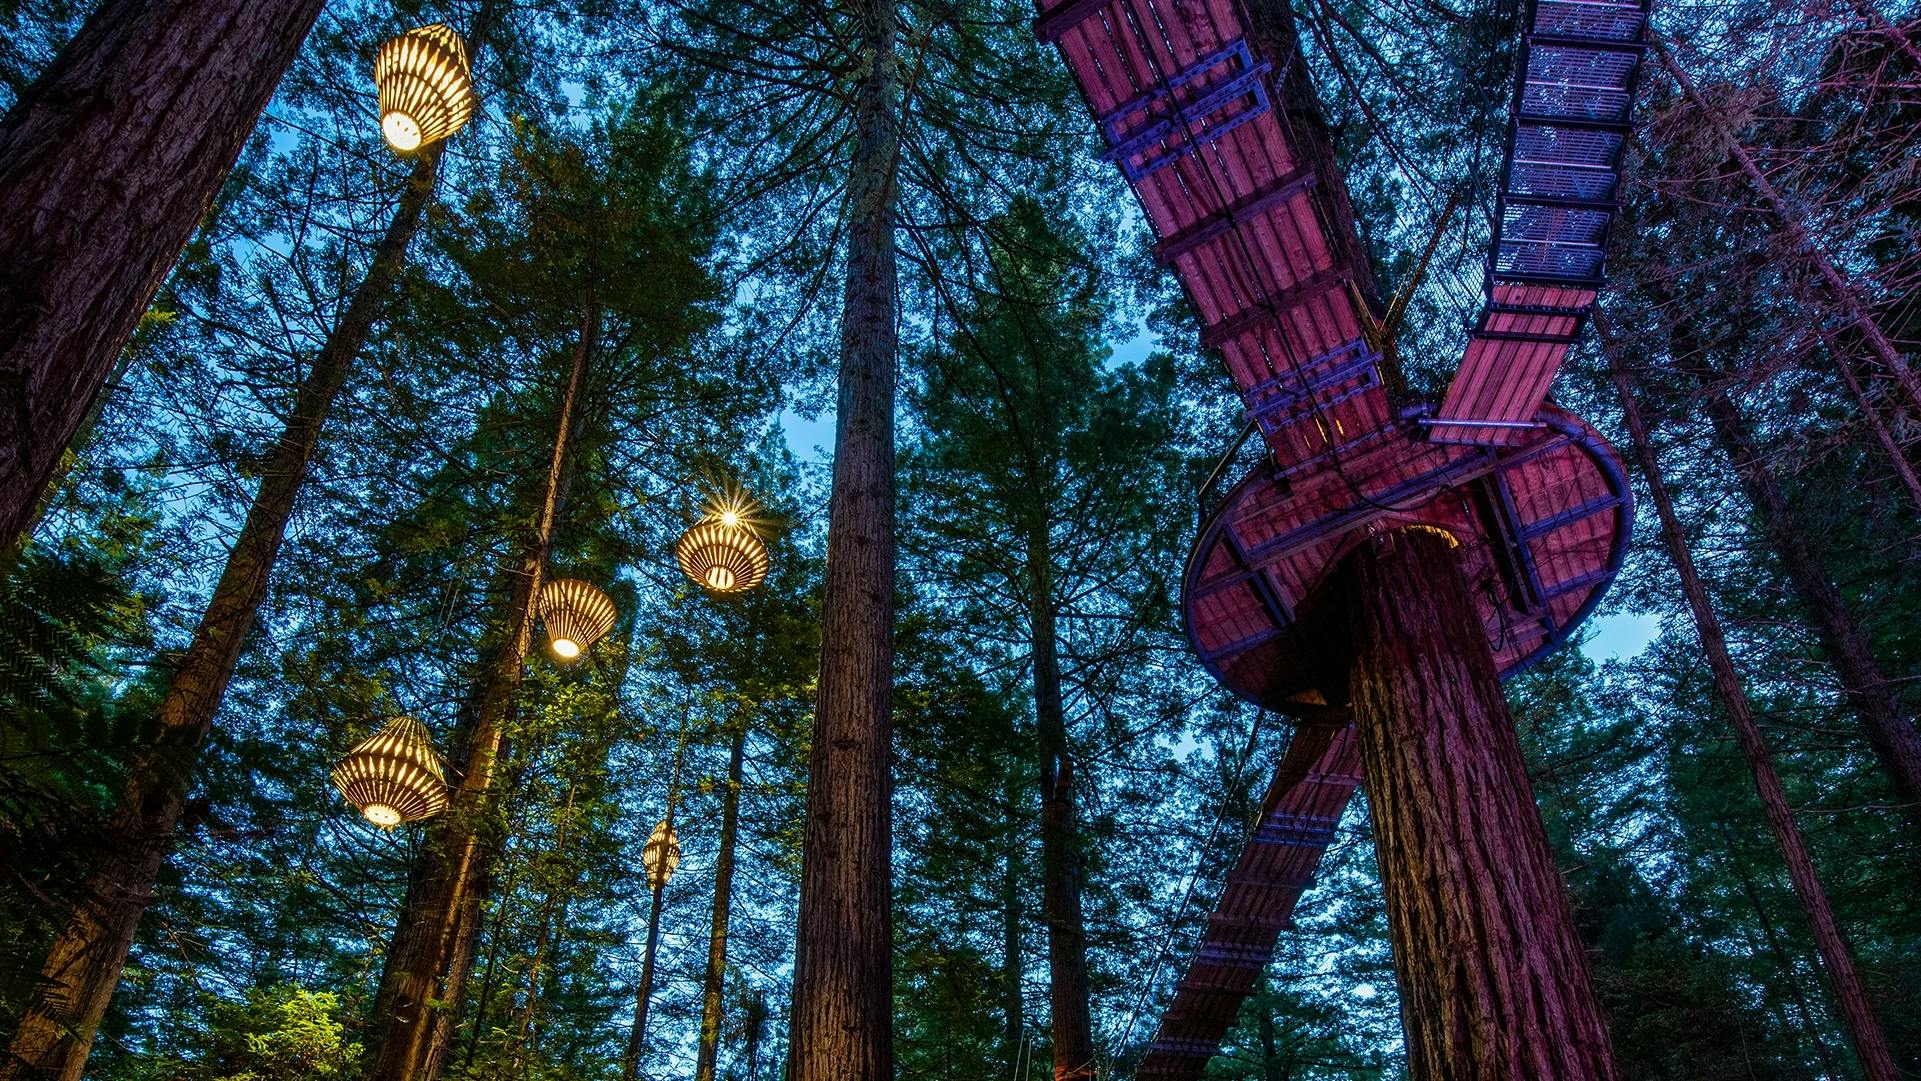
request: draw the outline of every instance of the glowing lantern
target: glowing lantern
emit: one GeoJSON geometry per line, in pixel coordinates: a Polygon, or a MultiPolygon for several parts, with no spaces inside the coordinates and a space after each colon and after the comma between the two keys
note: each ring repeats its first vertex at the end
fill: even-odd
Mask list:
{"type": "Polygon", "coordinates": [[[450,136],[469,120],[475,105],[468,53],[464,42],[454,30],[443,23],[412,29],[383,43],[376,56],[374,67],[383,135],[394,150],[405,153],[450,136]]]}
{"type": "Polygon", "coordinates": [[[554,579],[543,584],[538,603],[539,613],[548,633],[551,651],[561,661],[572,661],[609,632],[616,621],[616,606],[606,594],[591,584],[577,579],[554,579]]]}
{"type": "Polygon", "coordinates": [[[681,850],[676,833],[668,821],[662,819],[651,833],[643,849],[643,862],[650,886],[655,889],[663,889],[680,863],[681,850]]]}
{"type": "Polygon", "coordinates": [[[432,746],[430,734],[419,720],[401,715],[392,719],[384,728],[355,747],[332,772],[331,778],[338,791],[372,823],[384,829],[434,816],[446,810],[447,800],[443,764],[432,746]]]}
{"type": "Polygon", "coordinates": [[[675,553],[683,572],[690,578],[717,593],[728,593],[752,588],[764,580],[768,567],[768,553],[754,530],[737,510],[729,509],[708,515],[683,534],[675,546],[675,553]]]}

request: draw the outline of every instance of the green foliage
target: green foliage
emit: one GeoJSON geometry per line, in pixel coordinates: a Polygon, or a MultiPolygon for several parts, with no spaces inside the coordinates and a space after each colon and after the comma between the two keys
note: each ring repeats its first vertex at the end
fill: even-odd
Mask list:
{"type": "Polygon", "coordinates": [[[117,637],[142,625],[140,605],[111,556],[95,550],[50,551],[28,545],[0,584],[0,821],[18,844],[22,835],[61,827],[111,808],[114,782],[122,758],[145,741],[151,717],[138,692],[119,685],[117,637]]]}
{"type": "Polygon", "coordinates": [[[292,983],[249,988],[240,1000],[203,995],[204,1024],[200,1027],[183,1026],[177,1034],[183,1054],[156,1055],[109,1073],[121,1081],[295,1081],[356,1077],[363,1047],[352,1039],[341,1017],[341,1002],[335,993],[310,991],[292,983]]]}
{"type": "MultiPolygon", "coordinates": [[[[503,7],[480,64],[487,106],[445,156],[437,200],[333,414],[272,585],[196,773],[191,805],[90,1069],[105,1081],[244,1081],[353,1076],[417,837],[358,824],[324,780],[337,755],[388,712],[419,713],[449,745],[485,654],[512,631],[499,619],[519,545],[537,519],[565,373],[588,327],[596,341],[551,569],[603,583],[622,623],[577,666],[534,661],[514,709],[495,818],[503,842],[447,1076],[594,1081],[618,1076],[646,916],[639,847],[672,800],[686,860],[667,892],[647,1068],[663,1076],[694,1046],[728,747],[747,740],[720,1076],[769,1081],[781,1070],[814,683],[827,469],[782,445],[830,403],[850,81],[860,68],[849,10],[698,0],[672,7],[598,1],[503,7]],[[670,547],[715,478],[735,479],[762,500],[774,571],[763,590],[717,599],[681,580],[670,547]]],[[[1038,830],[1037,636],[1053,618],[1083,857],[1097,1045],[1115,1075],[1142,1052],[1286,736],[1221,695],[1189,656],[1175,617],[1197,486],[1243,420],[1215,359],[1194,347],[1194,317],[1136,243],[1145,230],[1111,167],[1096,160],[1084,104],[1022,8],[903,4],[904,146],[900,167],[901,482],[895,817],[897,1065],[904,1080],[1045,1075],[1049,1010],[1038,830]]],[[[329,4],[329,11],[130,349],[125,376],[0,592],[0,1010],[12,1010],[152,713],[311,359],[365,271],[406,171],[368,121],[365,51],[394,28],[467,14],[429,2],[329,4]]],[[[1865,746],[1827,654],[1696,408],[1704,385],[1728,388],[1912,719],[1921,664],[1921,528],[1834,360],[1864,361],[1859,340],[1728,166],[1726,139],[1651,72],[1610,292],[1691,539],[1871,996],[1907,1069],[1921,1070],[1921,844],[1865,746]]],[[[1607,610],[1663,623],[1648,650],[1601,664],[1602,642],[1563,650],[1508,686],[1517,724],[1627,1081],[1853,1076],[1810,942],[1646,516],[1607,610]]],[[[1413,305],[1404,348],[1418,388],[1444,385],[1481,285],[1516,6],[1315,2],[1297,12],[1381,285],[1400,285],[1450,193],[1468,194],[1413,305]]],[[[1913,58],[1852,6],[1679,4],[1659,16],[1735,132],[1755,147],[1899,341],[1918,335],[1913,58]]],[[[1399,1028],[1375,859],[1359,800],[1210,1075],[1223,1081],[1374,1081],[1399,1076],[1399,1028]]],[[[10,102],[70,31],[85,4],[0,0],[0,103],[10,102]]],[[[1608,432],[1619,430],[1597,358],[1576,353],[1555,392],[1608,432]]],[[[1867,365],[1866,401],[1912,442],[1913,408],[1867,365]]]]}
{"type": "Polygon", "coordinates": [[[284,986],[251,990],[244,1003],[221,1002],[210,1014],[208,1075],[215,1081],[297,1081],[302,1078],[354,1077],[362,1047],[346,1039],[344,1026],[338,1017],[339,998],[331,992],[310,992],[296,986],[284,986]]]}

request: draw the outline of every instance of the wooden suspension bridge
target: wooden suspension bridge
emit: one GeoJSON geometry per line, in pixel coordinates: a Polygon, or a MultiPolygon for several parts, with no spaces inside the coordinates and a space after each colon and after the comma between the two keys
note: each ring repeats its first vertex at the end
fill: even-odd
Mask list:
{"type": "Polygon", "coordinates": [[[1589,424],[1548,401],[1553,378],[1582,329],[1600,288],[1648,12],[1646,0],[1533,0],[1524,11],[1484,305],[1447,393],[1438,404],[1407,400],[1383,340],[1367,262],[1290,22],[1238,0],[1067,0],[1042,6],[1035,31],[1058,48],[1158,238],[1155,257],[1176,272],[1203,324],[1202,345],[1219,350],[1267,454],[1206,514],[1184,578],[1187,637],[1208,671],[1242,698],[1301,720],[1137,1076],[1165,1081],[1199,1078],[1258,979],[1361,779],[1358,744],[1343,712],[1327,708],[1326,670],[1301,618],[1338,561],[1367,535],[1394,529],[1442,530],[1455,544],[1498,673],[1509,676],[1561,645],[1597,602],[1617,571],[1630,534],[1631,497],[1618,454],[1589,424]]]}

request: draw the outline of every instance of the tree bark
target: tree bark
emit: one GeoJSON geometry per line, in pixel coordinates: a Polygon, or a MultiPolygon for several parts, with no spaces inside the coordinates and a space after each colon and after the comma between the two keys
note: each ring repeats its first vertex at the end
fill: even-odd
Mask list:
{"type": "Polygon", "coordinates": [[[31,515],[60,458],[156,291],[202,217],[320,11],[323,0],[106,0],[0,123],[0,290],[0,537],[13,540],[31,515]]]}
{"type": "Polygon", "coordinates": [[[748,726],[743,716],[731,746],[717,858],[715,888],[710,925],[710,940],[703,990],[702,1015],[695,1081],[714,1081],[722,1015],[722,997],[726,967],[726,950],[745,751],[748,726]]]}
{"type": "Polygon", "coordinates": [[[1817,875],[1769,751],[1764,742],[1705,587],[1693,563],[1684,529],[1676,514],[1640,408],[1635,379],[1622,362],[1604,318],[1596,312],[1595,327],[1620,396],[1634,451],[1661,522],[1663,536],[1678,574],[1719,694],[1753,778],[1765,815],[1784,858],[1792,883],[1812,926],[1815,943],[1832,980],[1840,1012],[1868,1081],[1894,1081],[1897,1076],[1887,1042],[1854,966],[1854,962],[1817,875]]]}
{"type": "Polygon", "coordinates": [[[191,643],[180,659],[157,711],[161,736],[135,760],[107,833],[109,842],[64,927],[54,940],[0,1071],[0,1077],[78,1078],[171,845],[199,748],[211,726],[262,602],[299,492],[308,475],[326,417],[404,261],[405,253],[434,187],[438,148],[421,156],[365,276],[302,382],[240,531],[191,643]]]}
{"type": "Polygon", "coordinates": [[[135,358],[136,351],[130,344],[121,353],[69,438],[66,449],[56,459],[38,499],[22,523],[14,540],[14,547],[22,551],[32,538],[67,478],[84,458],[93,433],[106,406],[122,384],[135,358]]]}
{"type": "Polygon", "coordinates": [[[580,337],[563,390],[555,442],[536,526],[523,546],[502,620],[503,637],[482,667],[482,679],[465,724],[467,734],[448,813],[433,822],[410,875],[406,900],[383,971],[368,1038],[367,1081],[435,1081],[445,1063],[466,981],[473,966],[480,917],[498,841],[493,815],[492,777],[521,680],[537,614],[535,606],[557,518],[565,504],[572,471],[572,449],[579,425],[578,392],[598,340],[599,308],[590,295],[583,311],[580,337]]]}
{"type": "Polygon", "coordinates": [[[856,138],[848,185],[848,265],[843,307],[836,444],[829,516],[817,706],[810,757],[789,1050],[791,1081],[888,1081],[892,1076],[891,939],[891,768],[894,599],[894,407],[897,341],[894,210],[899,150],[897,16],[894,0],[862,0],[855,110],[856,138]]]}
{"type": "Polygon", "coordinates": [[[1058,656],[1058,635],[1051,588],[1051,553],[1046,536],[1037,530],[1027,543],[1028,579],[1037,742],[1040,753],[1041,839],[1043,874],[1043,918],[1048,929],[1049,995],[1055,1081],[1075,1081],[1095,1075],[1086,960],[1086,940],[1082,907],[1083,869],[1080,857],[1074,796],[1074,769],[1069,745],[1058,656]]]}
{"type": "Polygon", "coordinates": [[[1347,683],[1362,756],[1401,999],[1410,1075],[1418,1081],[1527,1078],[1539,1081],[1611,1081],[1617,1073],[1569,903],[1528,782],[1523,755],[1451,539],[1431,532],[1403,531],[1368,538],[1337,566],[1325,603],[1343,627],[1348,656],[1347,683]]]}
{"type": "Polygon", "coordinates": [[[1814,621],[1825,649],[1868,742],[1902,798],[1911,823],[1921,830],[1921,733],[1901,709],[1891,682],[1883,675],[1866,638],[1848,610],[1839,591],[1744,424],[1737,408],[1721,386],[1706,384],[1706,413],[1791,584],[1814,621]]]}

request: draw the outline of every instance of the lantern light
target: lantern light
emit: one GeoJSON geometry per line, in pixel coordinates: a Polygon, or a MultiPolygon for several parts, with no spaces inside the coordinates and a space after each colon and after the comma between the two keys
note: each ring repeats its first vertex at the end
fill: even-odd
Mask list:
{"type": "Polygon", "coordinates": [[[768,552],[756,532],[737,510],[729,509],[705,517],[684,533],[675,546],[675,553],[684,574],[716,593],[730,593],[752,588],[764,580],[768,569],[768,552]]]}
{"type": "Polygon", "coordinates": [[[612,630],[618,611],[612,600],[594,585],[577,579],[554,579],[543,584],[539,597],[539,612],[548,634],[551,652],[561,661],[572,661],[612,630]]]}
{"type": "Polygon", "coordinates": [[[335,787],[373,824],[385,830],[442,813],[447,805],[444,768],[425,726],[413,717],[397,716],[378,732],[354,747],[330,774],[335,787]]]}
{"type": "Polygon", "coordinates": [[[450,136],[467,122],[476,106],[467,47],[457,32],[444,23],[415,28],[384,42],[376,55],[374,67],[383,135],[394,150],[405,153],[450,136]]]}
{"type": "Polygon", "coordinates": [[[657,890],[665,887],[680,862],[681,850],[677,835],[668,820],[661,820],[653,830],[643,848],[643,862],[650,887],[657,890]]]}

